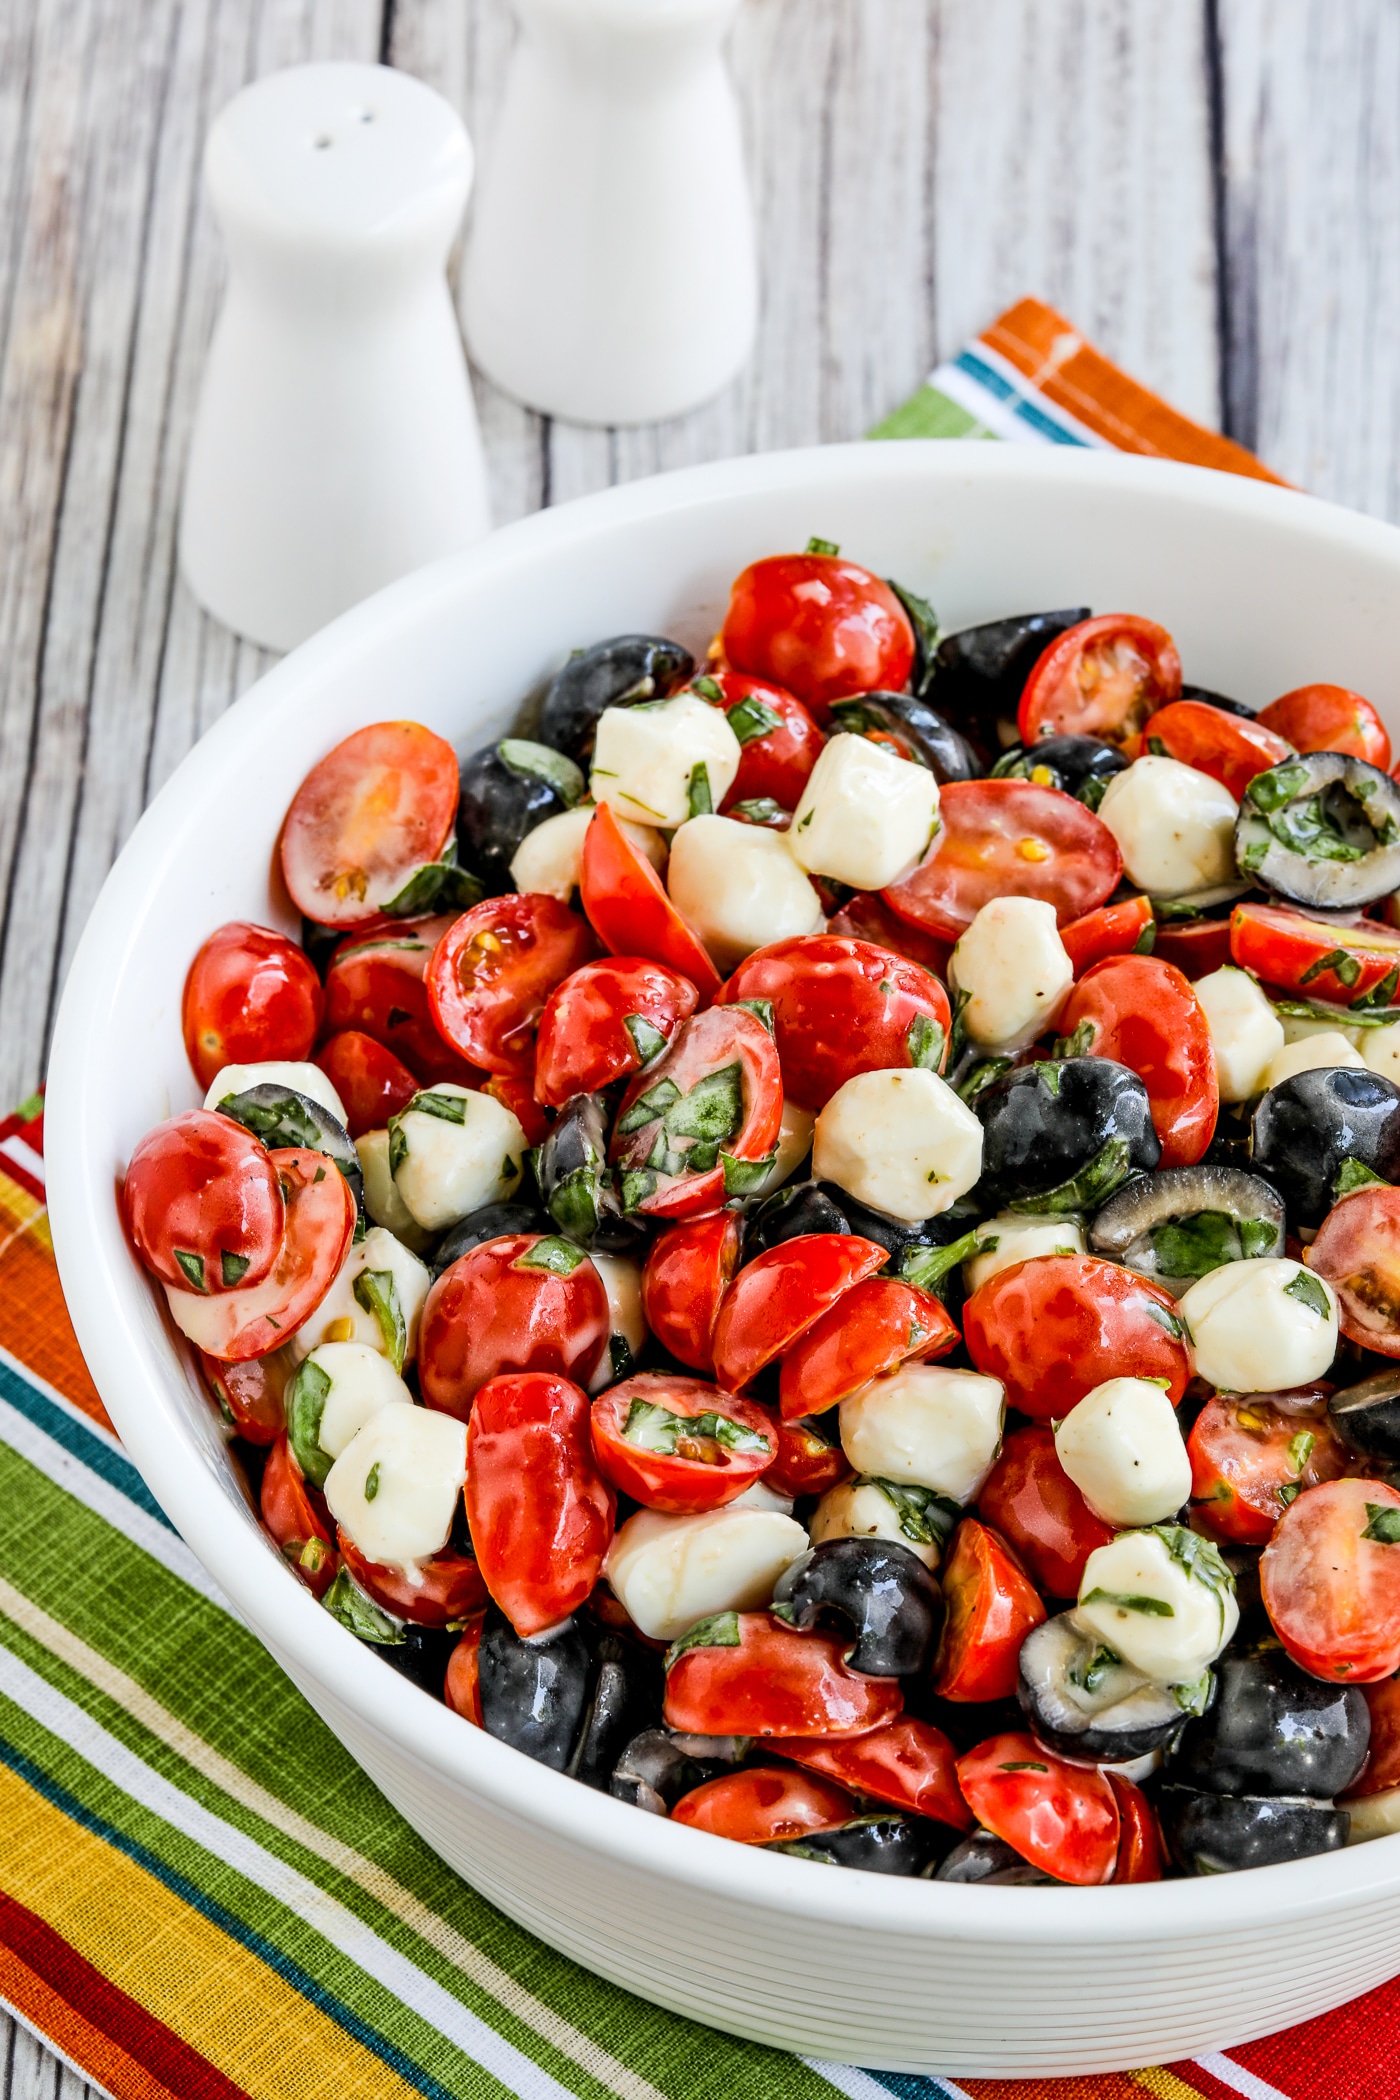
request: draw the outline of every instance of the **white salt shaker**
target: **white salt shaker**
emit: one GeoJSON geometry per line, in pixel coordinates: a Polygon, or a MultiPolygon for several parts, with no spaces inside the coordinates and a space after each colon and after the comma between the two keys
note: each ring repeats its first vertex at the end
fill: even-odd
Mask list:
{"type": "Polygon", "coordinates": [[[473,360],[502,388],[543,412],[586,424],[635,423],[677,415],[711,397],[737,373],[751,350],[758,308],[754,237],[736,102],[720,49],[739,0],[515,0],[524,32],[513,56],[499,128],[474,210],[464,281],[464,321],[473,360]]]}
{"type": "Polygon", "coordinates": [[[470,143],[457,114],[438,95],[404,73],[366,64],[326,63],[292,68],[244,89],[222,111],[208,137],[204,173],[228,250],[231,277],[208,357],[188,461],[180,533],[180,564],[195,595],[221,622],[265,645],[288,649],[364,596],[426,562],[471,544],[490,529],[485,467],[465,359],[443,266],[469,196],[473,165],[470,143]]]}

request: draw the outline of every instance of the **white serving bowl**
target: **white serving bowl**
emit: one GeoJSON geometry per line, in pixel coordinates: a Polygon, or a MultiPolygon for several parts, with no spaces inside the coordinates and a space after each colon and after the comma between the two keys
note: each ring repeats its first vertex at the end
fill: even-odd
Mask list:
{"type": "Polygon", "coordinates": [[[242,1616],[386,1795],[431,1846],[514,1919],[600,1974],[698,2020],[807,2054],[877,2067],[990,2075],[1087,2072],[1177,2060],[1283,2027],[1368,1989],[1400,1968],[1400,1838],[1236,1876],[1099,1890],[989,1889],[877,1877],[764,1854],[656,1819],[533,1764],[420,1693],[326,1617],[259,1530],[236,1485],[215,1418],[120,1230],[113,1188],[134,1143],[157,1120],[198,1100],[178,1026],[182,978],[201,939],[231,917],[296,925],[272,874],[277,833],[290,794],[310,765],[350,730],[386,716],[413,716],[468,750],[507,730],[522,700],[574,648],[622,630],[659,630],[703,646],[720,621],[730,579],[750,559],[821,536],[933,598],[947,628],[1027,609],[1083,603],[1150,614],[1173,630],[1192,681],[1260,703],[1308,680],[1341,682],[1371,695],[1400,730],[1393,694],[1400,615],[1400,531],[1272,486],[1169,464],[1097,454],[916,440],[746,458],[635,484],[525,519],[474,551],[409,577],[345,616],[282,662],[208,733],[145,814],[101,892],[67,982],[53,1054],[45,1132],[54,1240],[78,1339],[112,1419],[155,1496],[242,1616]]]}

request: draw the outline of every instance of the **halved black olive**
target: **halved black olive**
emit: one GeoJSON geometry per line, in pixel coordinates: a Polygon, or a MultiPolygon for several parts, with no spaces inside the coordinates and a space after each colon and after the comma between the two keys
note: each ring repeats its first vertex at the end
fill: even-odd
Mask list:
{"type": "Polygon", "coordinates": [[[1180,1730],[1189,1715],[1175,1691],[1150,1682],[1094,1637],[1085,1635],[1068,1611],[1042,1623],[1025,1638],[1020,1651],[1017,1698],[1033,1733],[1051,1750],[1077,1763],[1123,1764],[1165,1747],[1180,1730]]]}
{"type": "Polygon", "coordinates": [[[458,856],[463,866],[475,870],[490,893],[498,894],[513,888],[509,866],[525,836],[546,819],[575,806],[585,792],[586,782],[578,766],[564,753],[544,744],[509,737],[479,750],[461,763],[457,828],[458,856]]]}
{"type": "Polygon", "coordinates": [[[565,753],[585,768],[591,755],[598,718],[607,708],[667,696],[685,683],[694,669],[694,657],[678,643],[662,637],[634,634],[615,637],[575,654],[554,678],[542,703],[538,726],[539,741],[565,753]]]}
{"type": "Polygon", "coordinates": [[[1339,1197],[1356,1184],[1347,1168],[1351,1161],[1385,1181],[1400,1182],[1400,1087],[1372,1071],[1346,1067],[1328,1067],[1301,1072],[1265,1092],[1253,1114],[1251,1136],[1253,1166],[1278,1188],[1293,1226],[1318,1227],[1339,1197]]]}
{"type": "Polygon", "coordinates": [[[1400,1368],[1380,1372],[1331,1396],[1328,1410],[1333,1426],[1353,1449],[1384,1460],[1400,1461],[1400,1368]]]}
{"type": "Polygon", "coordinates": [[[1240,873],[1296,903],[1334,910],[1359,908],[1400,888],[1400,787],[1380,768],[1343,753],[1319,752],[1296,755],[1254,777],[1246,789],[1235,831],[1235,854],[1240,873]]]}
{"type": "Polygon", "coordinates": [[[523,1640],[495,1605],[487,1607],[478,1653],[478,1677],[483,1725],[489,1733],[552,1769],[565,1772],[571,1765],[591,1709],[595,1673],[593,1644],[584,1621],[576,1615],[544,1635],[523,1640]]]}
{"type": "Polygon", "coordinates": [[[1193,685],[1182,684],[1180,699],[1203,702],[1222,711],[1242,718],[1251,719],[1256,715],[1257,709],[1249,704],[1208,689],[1193,685]]]}
{"type": "Polygon", "coordinates": [[[963,1839],[949,1852],[929,1877],[937,1881],[1002,1886],[1064,1886],[1060,1882],[1028,1861],[1006,1842],[989,1831],[979,1828],[963,1839]]]}
{"type": "Polygon", "coordinates": [[[1172,1782],[1201,1791],[1226,1795],[1302,1796],[1329,1802],[1353,1783],[1365,1762],[1370,1738],[1370,1712],[1360,1687],[1323,1682],[1303,1672],[1276,1643],[1250,1651],[1225,1653],[1216,1666],[1217,1696],[1203,1716],[1189,1720],[1169,1755],[1172,1782]]]}
{"type": "Polygon", "coordinates": [[[1126,769],[1129,761],[1119,749],[1094,737],[1069,734],[1044,738],[1028,748],[1019,745],[1004,754],[994,767],[992,777],[1025,779],[1066,792],[1096,812],[1113,775],[1126,769]]]}
{"type": "Polygon", "coordinates": [[[832,1827],[806,1833],[801,1839],[770,1842],[763,1849],[858,1870],[894,1875],[912,1876],[921,1875],[938,1855],[946,1838],[940,1827],[926,1819],[882,1810],[832,1827]]]}
{"type": "Polygon", "coordinates": [[[980,1091],[971,1104],[984,1129],[983,1172],[979,1192],[989,1204],[1048,1214],[1090,1210],[1105,1200],[1133,1172],[1155,1169],[1161,1153],[1143,1080],[1127,1067],[1105,1058],[1071,1057],[1015,1068],[980,1091]]]}
{"type": "Polygon", "coordinates": [[[459,1636],[455,1633],[405,1622],[404,1638],[401,1643],[379,1647],[377,1651],[390,1666],[435,1697],[441,1698],[448,1663],[459,1636]]]}
{"type": "Polygon", "coordinates": [[[791,1239],[817,1233],[847,1234],[854,1229],[847,1219],[847,1197],[834,1185],[809,1181],[778,1190],[759,1204],[749,1216],[744,1238],[742,1259],[746,1263],[764,1252],[791,1239]]]}
{"type": "Polygon", "coordinates": [[[431,1257],[430,1265],[434,1280],[456,1261],[475,1247],[492,1239],[518,1234],[547,1234],[551,1229],[551,1222],[543,1210],[533,1205],[514,1203],[496,1203],[472,1212],[452,1226],[439,1242],[431,1257]]]}
{"type": "Polygon", "coordinates": [[[605,1094],[579,1094],[570,1100],[541,1146],[533,1154],[536,1178],[547,1209],[559,1230],[582,1247],[618,1254],[635,1252],[648,1237],[649,1226],[642,1219],[623,1214],[607,1156],[608,1103],[605,1094]]]}
{"type": "Polygon", "coordinates": [[[875,1677],[902,1677],[925,1670],[942,1623],[943,1607],[939,1590],[923,1561],[901,1544],[881,1539],[852,1536],[825,1540],[802,1555],[784,1571],[773,1594],[777,1615],[800,1630],[810,1630],[825,1613],[834,1613],[853,1629],[856,1643],[846,1658],[852,1670],[875,1677]]]}
{"type": "Polygon", "coordinates": [[[441,1697],[447,1665],[458,1636],[442,1629],[422,1627],[389,1614],[361,1588],[342,1566],[322,1600],[323,1608],[341,1625],[408,1679],[437,1697],[441,1697]]]}
{"type": "Polygon", "coordinates": [[[592,1703],[581,1732],[575,1756],[568,1769],[581,1782],[602,1791],[609,1790],[614,1769],[627,1743],[660,1721],[665,1678],[660,1655],[615,1632],[602,1631],[596,1638],[592,1703]]]}
{"type": "Polygon", "coordinates": [[[1158,1790],[1157,1806],[1163,1834],[1172,1858],[1186,1873],[1198,1875],[1237,1871],[1304,1858],[1343,1848],[1351,1824],[1348,1812],[1311,1799],[1296,1797],[1225,1796],[1167,1783],[1158,1790]]]}
{"type": "Polygon", "coordinates": [[[1023,688],[1035,663],[1054,639],[1090,616],[1089,607],[1077,607],[1015,616],[964,629],[946,637],[935,652],[932,679],[925,694],[959,729],[992,758],[1016,739],[1015,720],[1023,688]]]}
{"type": "Polygon", "coordinates": [[[324,1152],[348,1182],[355,1197],[357,1217],[362,1227],[364,1215],[363,1179],[358,1154],[345,1126],[317,1099],[277,1082],[261,1082],[214,1104],[218,1112],[235,1119],[255,1134],[269,1149],[294,1147],[324,1152]]]}
{"type": "Polygon", "coordinates": [[[711,1739],[671,1734],[663,1728],[649,1728],[636,1735],[624,1748],[608,1781],[608,1792],[654,1814],[668,1814],[675,1802],[692,1789],[735,1768],[749,1752],[749,1738],[711,1739]]]}
{"type": "Polygon", "coordinates": [[[841,730],[860,735],[876,734],[893,740],[902,748],[902,754],[930,770],[940,785],[977,778],[983,768],[970,744],[943,715],[913,694],[871,691],[851,699],[834,703],[830,712],[841,730]]]}
{"type": "Polygon", "coordinates": [[[1198,1278],[1226,1262],[1282,1254],[1285,1228],[1284,1208],[1273,1188],[1258,1176],[1232,1168],[1202,1163],[1192,1167],[1172,1168],[1135,1179],[1115,1193],[1095,1215],[1089,1237],[1093,1251],[1119,1261],[1179,1296],[1198,1278]]]}

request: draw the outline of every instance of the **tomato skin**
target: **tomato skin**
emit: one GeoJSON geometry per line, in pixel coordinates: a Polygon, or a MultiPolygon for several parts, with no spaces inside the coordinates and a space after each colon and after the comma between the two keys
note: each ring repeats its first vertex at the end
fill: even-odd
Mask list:
{"type": "Polygon", "coordinates": [[[444,1701],[450,1710],[477,1727],[484,1727],[480,1693],[479,1668],[479,1648],[485,1613],[474,1614],[465,1628],[448,1661],[444,1685],[444,1701]]]}
{"type": "Polygon", "coordinates": [[[868,570],[833,555],[808,553],[771,556],[749,565],[734,582],[721,634],[723,657],[734,669],[777,684],[806,705],[819,723],[825,726],[832,702],[869,690],[903,691],[915,662],[915,642],[910,620],[890,587],[868,570]]]}
{"type": "Polygon", "coordinates": [[[858,1236],[820,1233],[798,1236],[764,1252],[739,1272],[723,1299],[713,1335],[713,1353],[717,1381],[726,1391],[741,1392],[766,1365],[782,1355],[847,1290],[884,1265],[888,1251],[858,1236]]]}
{"type": "Polygon", "coordinates": [[[807,1832],[831,1827],[850,1819],[857,1811],[852,1797],[844,1788],[802,1772],[763,1768],[727,1773],[684,1794],[671,1811],[672,1821],[743,1843],[758,1844],[799,1838],[807,1832]]]}
{"type": "Polygon", "coordinates": [[[976,1369],[1002,1379],[1009,1405],[1039,1422],[1060,1419],[1095,1386],[1117,1376],[1164,1379],[1173,1407],[1179,1403],[1191,1374],[1191,1357],[1170,1295],[1133,1271],[1090,1254],[1035,1256],[992,1277],[966,1300],[963,1332],[976,1369]]]}
{"type": "Polygon", "coordinates": [[[839,1442],[827,1439],[819,1426],[808,1422],[785,1422],[778,1418],[774,1423],[778,1439],[777,1455],[765,1476],[765,1485],[776,1494],[794,1499],[804,1495],[820,1495],[853,1476],[853,1470],[839,1442]]]}
{"type": "Polygon", "coordinates": [[[956,1750],[945,1734],[931,1724],[906,1715],[862,1736],[848,1739],[784,1739],[782,1756],[850,1787],[855,1793],[910,1813],[926,1816],[965,1832],[974,1820],[956,1782],[956,1750]]]}
{"type": "Polygon", "coordinates": [[[616,956],[648,958],[688,980],[696,988],[700,1007],[708,1006],[719,988],[720,978],[705,949],[673,905],[649,859],[625,836],[608,804],[600,804],[584,835],[580,887],[584,912],[604,948],[616,956]]]}
{"type": "Polygon", "coordinates": [[[1203,919],[1183,922],[1158,921],[1152,952],[1157,959],[1175,967],[1192,983],[1212,973],[1232,961],[1229,919],[1203,919]]]}
{"type": "Polygon", "coordinates": [[[146,1135],[133,1152],[122,1186],[122,1208],[127,1231],[144,1266],[161,1280],[186,1290],[193,1281],[175,1258],[176,1249],[200,1263],[205,1289],[215,1293],[259,1282],[269,1274],[281,1246],[285,1228],[285,1205],[272,1158],[258,1139],[231,1118],[200,1109],[175,1116],[146,1135]],[[225,1283],[224,1256],[239,1268],[235,1278],[225,1283]]]}
{"type": "Polygon", "coordinates": [[[1370,1714],[1371,1729],[1368,1758],[1360,1777],[1341,1799],[1345,1801],[1385,1792],[1400,1786],[1400,1677],[1391,1676],[1363,1687],[1370,1714]]]}
{"type": "Polygon", "coordinates": [[[1045,649],[1028,676],[1017,711],[1020,741],[1028,747],[1044,736],[1063,734],[1091,735],[1121,747],[1137,734],[1154,711],[1179,698],[1182,681],[1179,655],[1168,630],[1145,618],[1126,614],[1107,614],[1091,618],[1063,632],[1045,649]]]}
{"type": "Polygon", "coordinates": [[[855,892],[846,900],[841,909],[827,920],[827,934],[860,941],[902,956],[944,981],[954,945],[894,914],[879,892],[855,892]]]}
{"type": "Polygon", "coordinates": [[[422,1316],[419,1345],[419,1384],[425,1404],[469,1421],[477,1389],[504,1374],[546,1373],[587,1382],[610,1335],[608,1300],[598,1271],[586,1257],[567,1275],[520,1264],[547,1236],[516,1233],[481,1243],[446,1269],[429,1290],[422,1316]]]}
{"type": "Polygon", "coordinates": [[[1199,700],[1174,700],[1149,718],[1140,734],[1143,748],[1155,751],[1160,744],[1164,754],[1218,781],[1239,802],[1252,778],[1295,754],[1290,741],[1256,719],[1239,717],[1199,700]]]}
{"type": "Polygon", "coordinates": [[[369,929],[348,938],[336,950],[326,975],[326,1026],[331,1033],[349,1030],[364,1033],[392,1052],[424,1087],[444,1081],[479,1087],[482,1074],[448,1047],[433,1021],[424,978],[437,942],[454,922],[449,914],[421,920],[401,922],[391,929],[369,929]]]}
{"type": "Polygon", "coordinates": [[[285,1430],[284,1392],[287,1381],[285,1366],[275,1356],[252,1359],[243,1363],[224,1363],[198,1350],[201,1371],[216,1400],[230,1417],[236,1434],[255,1446],[272,1446],[285,1430]]]}
{"type": "Polygon", "coordinates": [[[968,1516],[958,1526],[941,1577],[947,1611],[934,1665],[933,1690],[940,1697],[958,1703],[1007,1698],[1015,1693],[1020,1646],[1028,1633],[1048,1616],[1041,1599],[997,1532],[968,1516]]]}
{"type": "Polygon", "coordinates": [[[1390,738],[1372,702],[1347,688],[1325,684],[1314,684],[1291,690],[1259,712],[1256,721],[1289,741],[1299,753],[1339,752],[1358,757],[1388,772],[1392,756],[1390,738]]]}
{"type": "Polygon", "coordinates": [[[359,730],[341,742],[314,767],[298,788],[284,821],[279,850],[284,878],[297,908],[319,924],[350,927],[364,923],[391,901],[418,867],[438,860],[452,833],[458,802],[458,767],[453,747],[420,724],[388,721],[359,730]]]}
{"type": "Polygon", "coordinates": [[[692,982],[662,965],[634,956],[619,956],[585,964],[570,974],[548,997],[539,1025],[535,1067],[535,1097],[546,1107],[563,1108],[577,1093],[596,1092],[641,1070],[642,1060],[625,1022],[628,1017],[638,1019],[670,1040],[678,1026],[696,1011],[697,995],[692,982]]]}
{"type": "Polygon", "coordinates": [[[925,1040],[924,1056],[937,1056],[937,1070],[943,1067],[951,1024],[951,1012],[945,988],[920,965],[866,942],[821,933],[774,943],[753,953],[742,962],[717,995],[722,1005],[757,999],[771,1001],[784,1093],[801,1106],[818,1113],[847,1080],[859,1073],[879,1069],[910,1069],[915,1063],[913,1048],[925,1040]]]}
{"type": "Polygon", "coordinates": [[[224,1065],[277,1060],[302,1061],[308,1058],[321,1025],[325,997],[316,970],[297,944],[280,933],[241,920],[219,927],[199,948],[186,976],[182,1001],[182,1028],[187,1055],[200,1087],[207,1090],[224,1065]]]}
{"type": "Polygon", "coordinates": [[[1400,934],[1369,920],[1350,928],[1325,924],[1286,907],[1247,900],[1236,906],[1230,918],[1230,951],[1232,960],[1270,984],[1305,997],[1347,1004],[1372,994],[1387,979],[1387,995],[1393,999],[1400,979],[1400,934]],[[1338,963],[1345,974],[1337,976],[1338,963]]]}
{"type": "Polygon", "coordinates": [[[1151,903],[1147,896],[1138,896],[1116,904],[1103,906],[1060,928],[1060,937],[1076,976],[1080,976],[1094,964],[1111,956],[1149,951],[1139,946],[1155,923],[1151,903]]]}
{"type": "Polygon", "coordinates": [[[937,936],[955,943],[985,903],[1005,894],[1019,894],[1052,903],[1060,924],[1067,924],[1100,907],[1116,888],[1123,869],[1117,841],[1101,819],[1064,791],[1025,780],[1006,778],[952,782],[940,789],[940,830],[920,867],[881,894],[896,915],[937,936]]]}
{"type": "Polygon", "coordinates": [[[186,1291],[185,1297],[210,1308],[214,1320],[201,1322],[200,1343],[218,1342],[209,1352],[223,1362],[241,1362],[276,1351],[315,1311],[336,1277],[350,1243],[356,1216],[356,1203],[348,1183],[322,1153],[298,1148],[277,1148],[268,1153],[280,1182],[286,1208],[286,1227],[274,1266],[261,1283],[204,1299],[186,1291]]]}
{"type": "Polygon", "coordinates": [[[1074,1885],[1096,1886],[1112,1879],[1119,1851],[1121,1822],[1118,1801],[1107,1776],[1096,1769],[1072,1765],[1042,1749],[1031,1735],[1017,1732],[993,1736],[958,1760],[958,1780],[978,1821],[1040,1869],[1074,1885]]]}
{"type": "Polygon", "coordinates": [[[666,1350],[681,1363],[706,1376],[713,1375],[712,1336],[721,1303],[737,1267],[740,1248],[740,1224],[732,1212],[722,1211],[673,1225],[659,1235],[649,1251],[642,1277],[642,1306],[647,1327],[666,1350]]]}
{"type": "Polygon", "coordinates": [[[590,1434],[588,1397],[567,1379],[536,1371],[494,1378],[478,1392],[468,1425],[468,1476],[465,1491],[469,1527],[483,1582],[518,1634],[525,1637],[558,1623],[584,1603],[597,1581],[615,1530],[616,1496],[597,1468],[590,1434]]]}
{"type": "Polygon", "coordinates": [[[348,1131],[353,1141],[371,1130],[383,1129],[391,1117],[401,1112],[419,1089],[419,1081],[393,1052],[369,1035],[357,1030],[342,1030],[324,1043],[313,1060],[331,1081],[347,1111],[348,1131]]]}
{"type": "Polygon", "coordinates": [[[1095,1516],[1059,1462],[1052,1430],[1047,1422],[1033,1422],[1010,1433],[977,1501],[978,1516],[1008,1540],[1043,1593],[1054,1598],[1077,1598],[1084,1567],[1090,1554],[1116,1537],[1115,1528],[1095,1516]]]}
{"type": "Polygon", "coordinates": [[[459,1056],[486,1070],[508,1075],[531,1061],[534,1053],[534,1032],[551,991],[598,952],[588,924],[553,897],[538,893],[487,898],[456,919],[439,940],[426,969],[425,983],[431,1015],[443,1039],[459,1056]]]}
{"type": "Polygon", "coordinates": [[[769,1417],[760,1406],[721,1392],[703,1380],[674,1375],[642,1373],[614,1386],[593,1400],[591,1418],[593,1446],[599,1468],[614,1487],[649,1508],[671,1514],[689,1514],[722,1507],[744,1492],[771,1464],[777,1449],[777,1436],[769,1417]],[[726,1451],[719,1445],[708,1459],[650,1452],[627,1439],[623,1431],[634,1400],[660,1405],[682,1418],[716,1412],[766,1440],[765,1448],[754,1451],[726,1451]]]}
{"type": "Polygon", "coordinates": [[[1247,1545],[1266,1545],[1277,1522],[1299,1490],[1342,1475],[1351,1462],[1327,1415],[1328,1386],[1320,1386],[1280,1396],[1256,1395],[1214,1394],[1197,1418],[1187,1442],[1192,1471],[1193,1516],[1211,1536],[1247,1545]],[[1296,1441],[1301,1434],[1313,1439],[1306,1452],[1296,1441]]]}
{"type": "Polygon", "coordinates": [[[852,1286],[809,1327],[785,1358],[780,1377],[780,1411],[786,1421],[822,1413],[871,1380],[906,1363],[946,1355],[960,1340],[959,1332],[937,1296],[901,1280],[875,1275],[852,1286]]]}
{"type": "Polygon", "coordinates": [[[535,1098],[533,1077],[521,1072],[507,1074],[491,1073],[481,1090],[516,1115],[527,1146],[538,1146],[548,1136],[552,1123],[550,1116],[540,1107],[535,1098]]]}
{"type": "Polygon", "coordinates": [[[843,1638],[818,1632],[798,1633],[763,1612],[733,1614],[739,1645],[688,1647],[668,1667],[664,1708],[664,1723],[675,1732],[761,1738],[860,1735],[897,1718],[903,1706],[898,1680],[862,1677],[845,1666],[843,1638]]]}
{"type": "Polygon", "coordinates": [[[706,683],[716,687],[726,716],[750,699],[779,717],[777,725],[762,734],[741,738],[741,757],[736,778],[720,805],[720,814],[728,814],[736,802],[769,797],[785,809],[794,811],[826,740],[802,701],[774,684],[731,670],[709,675],[706,683]]]}
{"type": "Polygon", "coordinates": [[[1114,1870],[1111,1879],[1114,1884],[1129,1884],[1159,1881],[1163,1878],[1164,1848],[1159,1824],[1152,1804],[1138,1786],[1114,1772],[1107,1772],[1107,1777],[1118,1807],[1120,1818],[1120,1837],[1114,1870]]]}
{"type": "Polygon", "coordinates": [[[412,1623],[440,1628],[468,1617],[485,1605],[487,1592],[475,1559],[447,1548],[422,1564],[423,1582],[415,1587],[399,1568],[373,1562],[363,1555],[341,1528],[337,1526],[337,1544],[341,1558],[355,1581],[384,1611],[412,1623]]]}
{"type": "Polygon", "coordinates": [[[1324,1681],[1364,1684],[1392,1676],[1400,1665],[1400,1547],[1363,1538],[1369,1523],[1368,1507],[1400,1513],[1400,1493],[1380,1480],[1341,1478],[1304,1490],[1286,1511],[1260,1561],[1262,1599],[1276,1635],[1297,1664],[1324,1681]]]}
{"type": "Polygon", "coordinates": [[[260,1512],[263,1523],[300,1580],[319,1598],[328,1589],[338,1569],[338,1558],[333,1548],[331,1524],[322,1495],[305,1481],[284,1433],[272,1444],[264,1468],[260,1492],[260,1512]]]}
{"type": "Polygon", "coordinates": [[[662,1056],[632,1078],[620,1102],[609,1150],[610,1159],[626,1174],[647,1175],[649,1194],[629,1199],[624,1179],[624,1203],[647,1217],[683,1219],[715,1211],[728,1194],[723,1158],[750,1163],[766,1159],[778,1144],[784,1093],[777,1047],[764,1025],[751,1012],[715,1007],[682,1022],[662,1056]],[[711,1168],[675,1174],[650,1167],[650,1156],[661,1134],[654,1119],[629,1132],[623,1129],[633,1108],[656,1088],[668,1082],[684,1097],[703,1080],[737,1062],[739,1066],[743,1117],[738,1130],[722,1141],[721,1156],[711,1168]]]}
{"type": "Polygon", "coordinates": [[[1342,1197],[1329,1212],[1305,1254],[1306,1266],[1331,1284],[1337,1296],[1339,1326],[1348,1338],[1391,1358],[1400,1357],[1400,1189],[1375,1184],[1363,1186],[1342,1197]]]}
{"type": "Polygon", "coordinates": [[[1091,967],[1073,988],[1058,1023],[1061,1035],[1069,1038],[1086,1021],[1094,1030],[1086,1054],[1111,1058],[1139,1073],[1147,1090],[1154,1125],[1162,1145],[1160,1168],[1194,1165],[1203,1157],[1214,1133],[1220,1097],[1208,1024],[1190,983],[1176,967],[1151,955],[1114,957],[1091,967]]]}

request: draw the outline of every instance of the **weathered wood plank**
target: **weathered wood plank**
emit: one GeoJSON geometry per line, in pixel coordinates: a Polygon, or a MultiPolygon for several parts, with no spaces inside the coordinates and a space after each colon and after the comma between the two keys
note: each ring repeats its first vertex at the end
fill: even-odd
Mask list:
{"type": "Polygon", "coordinates": [[[102,2095],[52,2054],[27,2029],[0,2010],[0,2100],[102,2100],[102,2095]]]}

